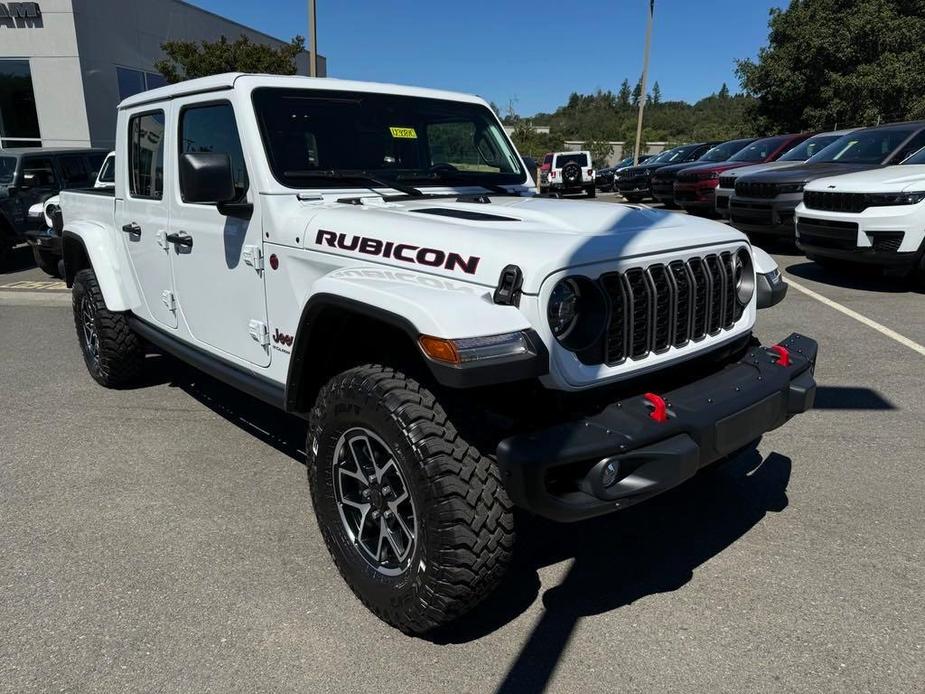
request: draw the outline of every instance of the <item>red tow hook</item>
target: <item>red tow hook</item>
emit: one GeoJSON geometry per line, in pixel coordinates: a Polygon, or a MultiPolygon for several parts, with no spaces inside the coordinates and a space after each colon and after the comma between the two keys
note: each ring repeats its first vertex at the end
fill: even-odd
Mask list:
{"type": "Polygon", "coordinates": [[[770,351],[774,352],[778,356],[777,363],[778,366],[787,367],[791,365],[790,354],[789,350],[785,347],[779,344],[776,344],[770,347],[770,351]]]}
{"type": "Polygon", "coordinates": [[[653,410],[649,414],[650,418],[659,423],[663,423],[668,421],[668,417],[667,406],[664,399],[659,395],[652,393],[645,393],[643,397],[649,403],[653,406],[653,410]]]}

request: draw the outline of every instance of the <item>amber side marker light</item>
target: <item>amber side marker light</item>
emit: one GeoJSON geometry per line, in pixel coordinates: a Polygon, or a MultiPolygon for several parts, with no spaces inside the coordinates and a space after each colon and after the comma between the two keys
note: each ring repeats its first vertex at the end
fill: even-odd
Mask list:
{"type": "Polygon", "coordinates": [[[450,340],[423,335],[418,339],[422,349],[427,356],[437,361],[458,365],[461,360],[455,346],[451,340],[450,340]]]}
{"type": "Polygon", "coordinates": [[[422,350],[430,359],[454,366],[460,367],[497,359],[529,357],[535,354],[526,335],[522,332],[468,338],[450,339],[421,335],[418,340],[422,350]]]}

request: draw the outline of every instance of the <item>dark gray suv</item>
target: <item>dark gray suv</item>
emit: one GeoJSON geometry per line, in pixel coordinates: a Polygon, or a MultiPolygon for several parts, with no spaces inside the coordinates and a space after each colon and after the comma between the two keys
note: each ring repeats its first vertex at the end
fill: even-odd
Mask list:
{"type": "Polygon", "coordinates": [[[84,188],[92,186],[102,163],[108,153],[107,149],[19,148],[15,149],[0,149],[0,271],[7,269],[15,245],[25,240],[25,235],[29,228],[29,210],[33,205],[40,204],[63,189],[84,188]]]}

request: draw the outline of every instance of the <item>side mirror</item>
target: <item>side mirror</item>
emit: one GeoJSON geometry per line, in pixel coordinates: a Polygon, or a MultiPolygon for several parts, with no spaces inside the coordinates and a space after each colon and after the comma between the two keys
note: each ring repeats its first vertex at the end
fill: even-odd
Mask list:
{"type": "Polygon", "coordinates": [[[180,156],[179,165],[179,177],[181,196],[184,202],[193,203],[220,204],[233,201],[236,196],[230,158],[227,153],[185,153],[180,156]]]}

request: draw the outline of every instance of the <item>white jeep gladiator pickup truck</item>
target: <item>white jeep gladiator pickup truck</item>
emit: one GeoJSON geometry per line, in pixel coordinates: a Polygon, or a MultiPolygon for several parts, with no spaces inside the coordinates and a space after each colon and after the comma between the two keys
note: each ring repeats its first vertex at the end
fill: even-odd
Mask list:
{"type": "Polygon", "coordinates": [[[510,560],[515,533],[515,507],[555,520],[573,521],[623,509],[679,484],[706,466],[734,454],[813,404],[816,343],[796,333],[767,348],[751,337],[758,309],[780,301],[787,287],[773,261],[734,229],[709,221],[627,205],[551,199],[532,195],[533,182],[488,104],[474,96],[390,85],[295,77],[224,74],[147,91],[124,100],[118,109],[115,190],[62,192],[63,248],[80,348],[92,377],[106,387],[123,387],[138,378],[149,349],[169,353],[267,403],[307,419],[307,471],[318,524],[337,567],[358,597],[378,616],[408,633],[423,633],[468,611],[497,584],[510,560]]]}

